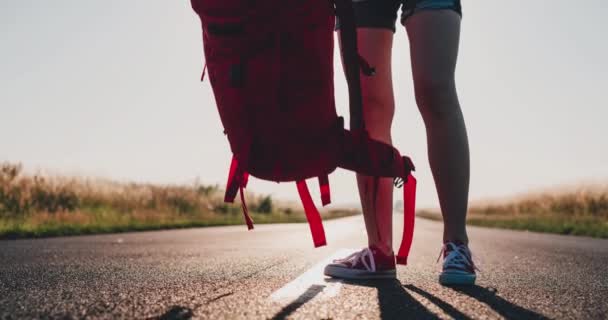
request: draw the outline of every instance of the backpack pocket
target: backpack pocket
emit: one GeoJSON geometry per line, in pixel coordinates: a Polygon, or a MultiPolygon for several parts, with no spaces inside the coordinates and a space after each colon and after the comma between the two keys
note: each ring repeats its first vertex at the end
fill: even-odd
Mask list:
{"type": "Polygon", "coordinates": [[[203,21],[203,41],[205,57],[209,63],[220,60],[228,60],[235,61],[245,54],[246,50],[249,46],[249,40],[247,27],[245,19],[241,17],[216,17],[206,16],[203,21]]]}

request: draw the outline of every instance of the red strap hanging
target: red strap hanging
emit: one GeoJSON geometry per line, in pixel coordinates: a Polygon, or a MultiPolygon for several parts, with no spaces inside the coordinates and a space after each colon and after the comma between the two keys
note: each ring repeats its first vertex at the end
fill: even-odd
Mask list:
{"type": "Polygon", "coordinates": [[[243,172],[241,176],[242,180],[241,184],[243,188],[246,188],[248,183],[249,173],[247,172],[243,172]]]}
{"type": "Polygon", "coordinates": [[[201,77],[200,81],[203,82],[205,77],[207,67],[207,63],[205,62],[201,77]]]}
{"type": "Polygon", "coordinates": [[[329,184],[328,175],[325,174],[318,177],[320,188],[322,203],[323,207],[324,206],[331,203],[330,188],[329,184]]]}
{"type": "Polygon", "coordinates": [[[403,237],[396,259],[398,264],[406,265],[412,242],[413,236],[415,217],[415,209],[416,187],[417,182],[413,175],[410,174],[407,178],[407,180],[403,187],[404,222],[403,237]]]}
{"type": "Polygon", "coordinates": [[[250,216],[248,212],[244,195],[244,188],[246,187],[248,180],[248,172],[243,172],[239,165],[237,159],[233,156],[230,167],[229,173],[224,200],[224,202],[233,203],[236,196],[236,193],[240,191],[241,204],[246,224],[249,230],[253,229],[253,221],[250,216]]]}
{"type": "Polygon", "coordinates": [[[246,224],[247,224],[248,230],[252,230],[254,228],[253,223],[253,221],[250,216],[247,208],[245,199],[244,194],[243,186],[241,185],[239,189],[240,191],[241,203],[244,216],[246,224]]]}
{"type": "Polygon", "coordinates": [[[297,189],[304,207],[305,213],[311,230],[313,241],[315,247],[326,245],[326,241],[325,234],[322,223],[320,215],[318,211],[313,202],[305,180],[297,181],[297,189]]]}
{"type": "Polygon", "coordinates": [[[238,163],[237,159],[233,156],[230,167],[229,172],[228,180],[227,181],[225,195],[224,202],[233,203],[239,188],[240,182],[240,177],[237,177],[238,163]]]}

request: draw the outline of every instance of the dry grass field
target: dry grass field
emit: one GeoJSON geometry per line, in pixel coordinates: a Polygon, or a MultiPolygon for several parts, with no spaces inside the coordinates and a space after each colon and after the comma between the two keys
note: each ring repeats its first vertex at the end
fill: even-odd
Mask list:
{"type": "MultiPolygon", "coordinates": [[[[84,234],[156,229],[238,224],[244,224],[240,203],[229,204],[223,203],[223,191],[218,186],[190,185],[161,185],[130,183],[120,183],[108,180],[80,178],[38,174],[25,174],[20,164],[0,163],[0,238],[18,238],[84,234]]],[[[259,196],[247,191],[247,204],[255,223],[302,222],[307,220],[299,204],[277,202],[269,196],[259,196]]],[[[326,219],[358,214],[355,210],[334,209],[322,211],[322,217],[326,219]]]]}
{"type": "MultiPolygon", "coordinates": [[[[468,213],[467,222],[472,225],[506,228],[563,234],[579,235],[608,238],[608,183],[604,184],[590,184],[549,189],[504,199],[474,202],[470,206],[468,213]]],[[[428,210],[422,210],[417,213],[419,216],[437,220],[442,220],[439,212],[428,210]]]]}
{"type": "MultiPolygon", "coordinates": [[[[238,224],[244,224],[240,204],[227,204],[223,202],[223,191],[220,187],[197,184],[187,185],[160,185],[116,182],[97,178],[92,179],[44,174],[25,174],[19,164],[3,163],[0,167],[0,238],[21,238],[175,228],[238,224]]],[[[497,200],[473,202],[469,208],[468,223],[473,225],[608,238],[608,184],[600,185],[588,185],[548,190],[497,200]]],[[[268,196],[260,196],[247,191],[247,204],[255,223],[305,222],[306,218],[299,203],[280,202],[268,196]]],[[[322,211],[323,219],[359,214],[359,210],[334,209],[322,211]]],[[[440,213],[430,210],[418,210],[417,216],[441,221],[440,213]]]]}

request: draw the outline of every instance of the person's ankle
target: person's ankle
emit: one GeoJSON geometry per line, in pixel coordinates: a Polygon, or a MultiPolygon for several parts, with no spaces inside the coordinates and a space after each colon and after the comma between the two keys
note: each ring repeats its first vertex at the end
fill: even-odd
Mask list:
{"type": "Polygon", "coordinates": [[[394,254],[392,247],[388,246],[389,245],[378,243],[374,243],[376,244],[369,244],[369,248],[373,250],[377,250],[382,254],[386,256],[393,256],[394,254]]]}
{"type": "Polygon", "coordinates": [[[469,241],[468,237],[465,232],[465,234],[444,235],[443,240],[443,244],[450,242],[457,244],[463,244],[468,246],[469,241]]]}
{"type": "Polygon", "coordinates": [[[460,238],[451,238],[449,239],[444,239],[443,243],[445,244],[450,242],[455,244],[459,245],[463,244],[468,246],[468,241],[467,239],[463,240],[460,238]]]}

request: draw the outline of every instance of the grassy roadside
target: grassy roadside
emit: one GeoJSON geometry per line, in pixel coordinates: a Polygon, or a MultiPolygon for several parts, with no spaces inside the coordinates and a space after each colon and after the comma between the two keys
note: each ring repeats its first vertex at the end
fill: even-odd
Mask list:
{"type": "MultiPolygon", "coordinates": [[[[234,214],[220,214],[185,216],[170,214],[144,214],[122,213],[115,211],[97,210],[99,211],[89,211],[62,213],[41,213],[33,214],[17,219],[0,218],[0,239],[8,239],[31,238],[74,235],[111,233],[122,232],[200,227],[234,225],[244,225],[244,219],[242,213],[234,214]]],[[[306,221],[305,215],[301,212],[289,214],[277,212],[271,214],[250,212],[255,224],[274,223],[293,223],[306,221]]],[[[321,213],[324,220],[348,216],[358,213],[352,210],[333,210],[321,213]]]]}
{"type": "MultiPolygon", "coordinates": [[[[8,239],[117,232],[178,228],[244,224],[240,203],[229,204],[223,203],[223,191],[217,186],[206,186],[198,184],[180,186],[127,183],[120,183],[108,180],[65,177],[36,174],[32,175],[23,173],[21,165],[0,164],[0,239],[8,239]]],[[[289,223],[306,221],[305,215],[298,204],[275,201],[269,196],[260,196],[247,192],[247,205],[255,223],[289,223]]],[[[335,209],[322,211],[323,219],[329,219],[358,214],[356,210],[335,209]]]]}
{"type": "MultiPolygon", "coordinates": [[[[586,186],[582,187],[531,193],[526,195],[498,201],[471,203],[466,221],[470,225],[532,231],[571,235],[589,236],[600,238],[608,238],[608,186],[586,186]]],[[[428,210],[421,210],[416,213],[421,217],[436,220],[442,220],[440,212],[428,210]]]]}

